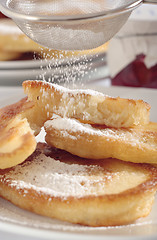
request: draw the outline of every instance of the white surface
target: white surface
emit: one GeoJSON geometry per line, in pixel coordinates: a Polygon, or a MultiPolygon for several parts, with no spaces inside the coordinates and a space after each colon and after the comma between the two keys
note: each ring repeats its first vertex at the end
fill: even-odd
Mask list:
{"type": "Polygon", "coordinates": [[[31,79],[32,80],[39,79],[40,74],[42,77],[42,75],[46,76],[44,77],[53,75],[54,70],[53,65],[58,62],[59,64],[64,63],[65,63],[66,59],[60,60],[48,60],[40,59],[42,60],[37,60],[9,61],[0,61],[0,85],[21,85],[21,83],[25,80],[31,79]],[[52,66],[52,68],[49,67],[50,63],[52,66]]]}
{"type": "MultiPolygon", "coordinates": [[[[32,79],[30,80],[35,80],[39,78],[39,76],[44,74],[44,68],[50,64],[48,63],[54,62],[54,60],[48,61],[50,60],[28,60],[26,61],[0,61],[0,85],[21,85],[21,83],[25,80],[32,79]],[[41,67],[42,64],[42,69],[41,67]]],[[[49,74],[53,74],[53,68],[49,70],[49,74]]]]}
{"type": "Polygon", "coordinates": [[[14,69],[10,69],[6,70],[0,70],[0,85],[21,85],[21,84],[24,80],[28,80],[28,79],[32,80],[36,80],[36,77],[41,74],[42,74],[42,70],[40,69],[18,69],[12,70],[14,69]]]}
{"type": "MultiPolygon", "coordinates": [[[[6,61],[0,61],[0,69],[27,69],[36,68],[40,68],[41,64],[43,65],[41,66],[47,66],[48,64],[57,61],[55,62],[59,61],[57,59],[55,60],[46,60],[42,59],[40,60],[28,60],[6,61]]],[[[63,58],[62,62],[65,62],[66,58],[65,61],[63,58]]],[[[60,61],[61,63],[61,60],[60,61]]]]}
{"type": "MultiPolygon", "coordinates": [[[[157,197],[150,215],[146,218],[139,220],[134,224],[119,227],[105,228],[101,227],[97,228],[92,228],[84,226],[76,225],[71,224],[56,220],[40,216],[21,209],[4,200],[0,198],[0,239],[11,240],[21,240],[19,239],[27,240],[44,239],[67,240],[82,239],[93,240],[105,239],[103,240],[112,239],[110,240],[130,239],[134,240],[141,239],[148,239],[153,240],[157,239],[157,197]]],[[[157,90],[129,88],[117,87],[113,87],[105,88],[101,85],[95,88],[96,90],[100,90],[105,93],[112,96],[117,96],[134,98],[139,99],[141,98],[151,104],[152,108],[151,113],[151,120],[157,122],[156,101],[157,103],[157,90]]],[[[14,102],[22,98],[23,92],[21,88],[13,87],[0,87],[0,107],[14,102]]],[[[88,85],[88,89],[91,86],[91,85],[88,85]]]]}

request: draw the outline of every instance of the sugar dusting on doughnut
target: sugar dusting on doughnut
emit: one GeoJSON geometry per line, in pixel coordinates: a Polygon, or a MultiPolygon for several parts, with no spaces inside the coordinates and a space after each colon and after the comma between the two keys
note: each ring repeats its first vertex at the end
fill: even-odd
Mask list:
{"type": "Polygon", "coordinates": [[[80,197],[88,195],[93,195],[98,194],[99,190],[102,191],[106,182],[105,178],[111,180],[111,172],[106,173],[106,177],[102,173],[102,177],[98,177],[94,176],[94,172],[99,171],[103,172],[103,168],[99,166],[95,165],[89,165],[91,166],[77,164],[75,163],[71,164],[60,161],[50,157],[45,156],[44,154],[41,154],[35,158],[34,158],[32,162],[27,162],[21,165],[17,166],[6,175],[1,181],[8,181],[8,184],[12,187],[14,187],[19,190],[24,188],[26,193],[28,189],[33,189],[38,192],[47,194],[54,197],[63,197],[65,198],[71,196],[80,197]],[[101,184],[98,183],[101,182],[101,184]]]}
{"type": "MultiPolygon", "coordinates": [[[[86,133],[89,135],[94,135],[105,136],[107,141],[117,140],[126,141],[130,143],[130,144],[134,146],[139,145],[143,143],[143,144],[147,145],[146,139],[144,137],[143,139],[139,138],[139,133],[136,133],[136,131],[132,131],[131,129],[126,132],[126,130],[124,129],[106,128],[100,129],[95,127],[90,124],[81,123],[81,122],[75,119],[65,118],[67,117],[62,118],[56,115],[54,115],[53,119],[48,121],[44,124],[45,128],[49,128],[49,130],[52,126],[53,128],[59,130],[65,137],[68,133],[68,136],[74,138],[74,136],[69,134],[70,133],[78,133],[77,138],[79,138],[79,134],[82,133],[86,133]]],[[[157,147],[157,146],[155,142],[148,142],[149,146],[156,149],[157,147]]]]}

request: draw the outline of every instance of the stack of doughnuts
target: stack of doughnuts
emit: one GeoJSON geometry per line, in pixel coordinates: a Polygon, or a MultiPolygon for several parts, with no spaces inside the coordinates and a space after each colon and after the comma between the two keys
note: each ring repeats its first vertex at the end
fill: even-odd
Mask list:
{"type": "Polygon", "coordinates": [[[26,98],[10,106],[2,108],[0,112],[0,127],[1,131],[0,148],[0,195],[20,207],[38,214],[78,224],[82,224],[90,226],[112,226],[128,224],[150,213],[157,187],[157,168],[152,165],[157,163],[157,123],[152,123],[149,119],[150,105],[141,100],[114,98],[92,90],[67,89],[58,85],[40,81],[24,81],[23,86],[26,98]],[[35,136],[39,134],[43,126],[46,132],[45,143],[36,143],[35,136]]]}

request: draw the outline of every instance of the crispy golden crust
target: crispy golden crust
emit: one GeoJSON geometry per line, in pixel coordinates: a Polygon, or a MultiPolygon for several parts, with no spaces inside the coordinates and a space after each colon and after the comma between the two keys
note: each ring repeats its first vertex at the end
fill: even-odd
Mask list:
{"type": "Polygon", "coordinates": [[[45,121],[51,118],[53,113],[55,113],[61,116],[66,116],[70,118],[74,118],[99,124],[104,124],[110,127],[128,127],[136,125],[143,125],[149,123],[149,114],[150,106],[146,103],[141,100],[122,99],[121,97],[114,98],[107,96],[101,93],[90,90],[70,90],[66,88],[63,88],[58,85],[54,84],[50,84],[42,81],[25,81],[23,84],[24,92],[28,95],[28,99],[35,103],[35,107],[33,112],[28,117],[30,123],[35,123],[37,127],[41,127],[45,121]]]}
{"type": "Polygon", "coordinates": [[[96,159],[102,159],[110,157],[115,158],[122,160],[127,161],[138,163],[157,163],[157,123],[151,123],[144,127],[124,128],[118,129],[112,128],[108,128],[103,126],[97,125],[84,124],[74,119],[63,118],[55,116],[55,118],[46,122],[45,125],[46,136],[45,138],[47,143],[52,146],[65,150],[80,157],[96,159]]]}
{"type": "Polygon", "coordinates": [[[11,167],[16,165],[24,161],[27,157],[33,153],[36,147],[36,141],[33,132],[30,127],[27,121],[22,115],[29,110],[34,106],[32,102],[27,101],[27,97],[18,102],[0,109],[0,169],[3,169],[11,167]]]}
{"type": "Polygon", "coordinates": [[[0,109],[0,126],[5,124],[15,117],[19,114],[23,114],[30,109],[32,109],[34,105],[34,103],[30,101],[27,100],[27,97],[22,99],[16,103],[9,105],[6,106],[0,109]]]}
{"type": "MultiPolygon", "coordinates": [[[[0,109],[0,195],[14,204],[20,207],[44,216],[55,218],[73,223],[77,223],[92,226],[112,226],[126,224],[130,223],[141,217],[147,216],[150,212],[157,186],[157,168],[149,165],[124,162],[113,158],[108,160],[108,157],[115,157],[127,161],[141,162],[145,161],[154,162],[157,155],[156,141],[157,133],[157,124],[153,123],[142,126],[137,126],[127,129],[104,128],[104,125],[94,125],[95,121],[95,112],[98,120],[103,119],[99,116],[104,116],[104,102],[116,118],[120,113],[123,104],[125,110],[135,111],[138,117],[140,114],[141,123],[146,123],[149,118],[149,106],[141,100],[137,101],[111,98],[98,93],[79,92],[75,92],[42,82],[30,81],[26,81],[23,85],[24,89],[28,95],[28,98],[23,99],[17,103],[0,109]],[[46,120],[52,117],[54,113],[79,118],[81,122],[75,119],[64,118],[55,116],[51,121],[46,122],[45,127],[47,134],[46,139],[48,143],[54,146],[65,149],[73,153],[89,159],[80,158],[58,149],[49,147],[45,144],[39,144],[36,150],[36,141],[32,129],[38,133],[46,120]],[[84,109],[89,113],[84,115],[84,109]],[[107,158],[102,160],[96,158],[107,158]],[[93,160],[90,158],[95,158],[98,160],[93,160]]],[[[116,120],[116,124],[122,124],[125,125],[131,122],[130,118],[124,119],[120,114],[120,120],[116,120]]],[[[115,124],[114,119],[111,124],[115,124]]]]}
{"type": "MultiPolygon", "coordinates": [[[[38,145],[39,147],[33,155],[19,167],[18,166],[11,169],[0,171],[0,193],[2,197],[10,201],[20,207],[36,213],[42,215],[74,223],[77,223],[92,226],[112,226],[126,224],[130,223],[141,217],[149,215],[157,185],[157,169],[143,164],[134,164],[122,162],[113,158],[111,162],[108,158],[104,161],[99,161],[80,159],[61,150],[53,149],[46,150],[47,147],[42,145],[38,145]],[[88,191],[91,187],[95,178],[97,184],[104,185],[100,192],[95,189],[94,193],[77,196],[71,191],[71,195],[67,196],[62,195],[62,197],[53,195],[53,189],[50,189],[47,185],[47,193],[42,191],[42,189],[38,190],[37,186],[40,187],[40,182],[49,180],[50,173],[53,181],[51,170],[52,168],[47,167],[47,163],[45,158],[40,158],[41,152],[52,157],[54,162],[55,161],[66,164],[65,167],[77,165],[81,164],[87,167],[92,166],[92,176],[90,171],[85,171],[85,175],[88,180],[88,191]],[[23,182],[23,174],[29,174],[29,169],[32,169],[31,179],[37,179],[32,182],[26,177],[23,182]],[[41,165],[46,170],[41,174],[37,168],[41,165]],[[20,180],[25,184],[22,187],[20,184],[20,180]],[[33,187],[28,188],[28,183],[33,187]],[[20,170],[20,175],[16,174],[20,170]]],[[[63,182],[59,180],[62,185],[65,192],[69,185],[64,185],[64,180],[63,182]]],[[[62,177],[62,173],[56,169],[56,175],[62,177]]],[[[66,171],[67,177],[70,172],[66,171]]],[[[86,180],[82,186],[85,186],[86,180]]]]}

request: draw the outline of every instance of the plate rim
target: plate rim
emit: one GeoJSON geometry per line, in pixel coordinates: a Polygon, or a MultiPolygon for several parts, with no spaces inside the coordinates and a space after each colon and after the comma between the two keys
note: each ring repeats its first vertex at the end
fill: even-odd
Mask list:
{"type": "MultiPolygon", "coordinates": [[[[43,68],[52,63],[56,63],[59,65],[64,65],[68,63],[68,62],[73,59],[76,61],[74,61],[74,64],[80,61],[79,60],[75,60],[74,58],[73,56],[66,57],[62,59],[55,58],[53,59],[38,59],[26,60],[4,61],[0,61],[0,70],[11,69],[30,69],[39,68],[42,66],[43,68]]],[[[103,58],[106,63],[106,52],[101,52],[103,53],[87,55],[86,56],[88,60],[92,58],[94,60],[98,58],[99,59],[103,58]]],[[[80,55],[80,59],[81,59],[84,55],[80,55]]],[[[78,58],[79,56],[79,55],[75,57],[78,58]]]]}

